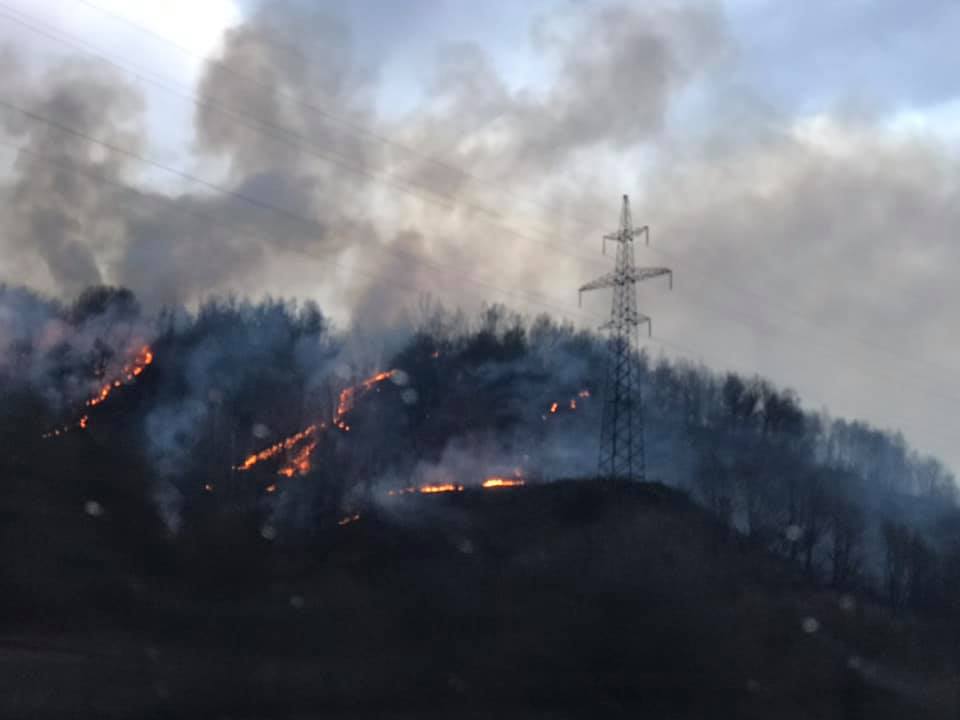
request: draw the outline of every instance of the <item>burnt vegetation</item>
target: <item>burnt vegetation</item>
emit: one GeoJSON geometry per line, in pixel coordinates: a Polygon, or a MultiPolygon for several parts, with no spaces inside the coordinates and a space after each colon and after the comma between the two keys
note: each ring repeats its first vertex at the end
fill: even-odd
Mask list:
{"type": "Polygon", "coordinates": [[[129,290],[93,287],[68,306],[10,286],[0,290],[0,417],[2,498],[3,716],[56,717],[68,710],[104,716],[267,715],[394,716],[539,717],[652,716],[806,717],[834,711],[838,717],[935,717],[954,712],[956,604],[960,599],[960,525],[954,478],[937,460],[917,455],[899,434],[806,411],[794,394],[759,378],[717,374],[699,366],[641,354],[651,484],[627,485],[594,479],[604,363],[601,339],[543,316],[530,320],[493,305],[474,318],[425,303],[381,357],[358,350],[358,332],[340,333],[314,304],[213,298],[191,313],[172,308],[148,319],[129,290]],[[244,468],[244,460],[310,427],[310,439],[244,468]],[[134,376],[130,364],[145,345],[155,360],[134,376]],[[517,487],[482,488],[487,477],[516,481],[517,487]],[[110,385],[109,400],[90,407],[88,400],[110,385]],[[419,489],[446,485],[456,490],[427,495],[419,489]]]}

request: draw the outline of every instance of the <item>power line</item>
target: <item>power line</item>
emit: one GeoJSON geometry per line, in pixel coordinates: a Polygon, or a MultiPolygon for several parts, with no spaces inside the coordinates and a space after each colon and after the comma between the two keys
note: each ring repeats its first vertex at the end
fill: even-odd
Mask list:
{"type": "MultiPolygon", "coordinates": [[[[279,92],[293,103],[330,122],[350,129],[354,134],[374,140],[381,144],[395,148],[412,157],[459,176],[469,182],[488,187],[499,194],[503,194],[503,187],[495,182],[481,178],[432,154],[424,153],[410,145],[396,140],[366,126],[332,113],[328,110],[304,99],[300,95],[285,88],[272,85],[238,70],[227,63],[210,56],[198,53],[168,37],[121,14],[110,10],[88,0],[75,0],[76,2],[137,30],[167,45],[196,60],[216,67],[248,85],[272,92],[279,92]]],[[[555,214],[563,208],[530,199],[518,198],[523,202],[555,214]]],[[[570,217],[582,223],[582,218],[570,217]]]]}
{"type": "MultiPolygon", "coordinates": [[[[593,258],[569,252],[567,243],[559,244],[526,235],[504,224],[504,216],[497,210],[466,202],[455,196],[446,195],[426,186],[411,185],[388,176],[384,176],[344,161],[340,155],[331,156],[316,149],[312,141],[286,128],[254,118],[237,111],[172,88],[162,81],[142,76],[141,71],[131,69],[94,50],[86,43],[68,38],[56,37],[20,18],[0,13],[0,17],[5,17],[55,41],[73,45],[111,65],[125,72],[132,72],[141,78],[200,107],[208,108],[242,121],[251,120],[261,127],[243,123],[249,129],[287,144],[297,141],[296,147],[300,148],[299,143],[306,143],[311,154],[351,172],[355,172],[447,209],[453,209],[459,206],[487,216],[496,222],[497,227],[517,238],[542,244],[555,249],[568,256],[584,262],[594,262],[593,258]],[[287,136],[282,138],[270,133],[267,129],[277,130],[287,136]],[[416,189],[422,190],[436,197],[426,197],[416,189]]],[[[846,334],[843,338],[886,354],[906,364],[920,363],[939,372],[952,374],[953,370],[922,359],[906,359],[897,351],[859,336],[846,334]]],[[[777,300],[752,289],[725,282],[735,292],[763,300],[766,306],[774,305],[809,325],[814,325],[814,321],[777,300]]],[[[117,16],[118,19],[198,58],[202,57],[186,50],[173,41],[128,19],[117,16]]],[[[221,62],[208,59],[241,79],[266,88],[263,82],[245,76],[221,62]]],[[[690,261],[675,254],[659,249],[653,251],[683,262],[690,261]]],[[[396,144],[377,133],[368,132],[366,134],[383,142],[396,144]]],[[[477,180],[467,172],[444,163],[445,167],[477,180]]],[[[114,15],[85,0],[76,0],[110,15],[114,15]]],[[[359,131],[364,128],[344,120],[343,125],[355,127],[359,131]]],[[[712,305],[693,301],[710,311],[714,309],[712,305]]],[[[708,279],[708,274],[694,270],[695,274],[708,279]]],[[[579,218],[573,218],[584,225],[593,224],[579,218]]],[[[315,112],[330,114],[318,108],[314,108],[315,112]]],[[[401,146],[412,153],[417,154],[415,150],[401,146]]],[[[0,2],[0,7],[10,8],[0,2]]],[[[306,107],[313,107],[307,102],[306,107]]]]}
{"type": "MultiPolygon", "coordinates": [[[[129,150],[98,139],[53,120],[0,99],[0,107],[5,107],[36,121],[41,122],[66,133],[140,161],[185,180],[195,183],[235,200],[301,223],[304,227],[315,231],[324,229],[319,223],[291,211],[266,203],[200,178],[129,150]]],[[[437,263],[427,260],[421,256],[387,247],[383,250],[389,254],[400,255],[443,272],[450,269],[437,263]]],[[[517,291],[509,290],[461,275],[468,283],[487,288],[506,295],[518,295],[517,291]]],[[[569,315],[569,310],[553,303],[534,299],[524,301],[558,311],[565,315],[569,315]]],[[[944,399],[944,393],[934,393],[924,386],[916,386],[940,399],[944,399]]],[[[758,332],[757,328],[751,326],[741,320],[751,331],[758,332]]],[[[897,382],[903,382],[901,377],[891,378],[897,382]]]]}
{"type": "MultiPolygon", "coordinates": [[[[501,190],[498,186],[431,154],[422,153],[412,146],[397,141],[367,127],[333,114],[327,110],[305,100],[285,88],[279,88],[282,93],[294,102],[329,121],[349,128],[356,133],[401,150],[412,156],[459,175],[470,181],[486,185],[496,190],[501,190]]],[[[127,17],[88,0],[75,0],[85,6],[150,36],[163,43],[199,61],[213,65],[248,84],[273,91],[278,88],[238,71],[225,62],[195,52],[158,32],[127,17]]],[[[860,337],[852,338],[873,349],[881,351],[899,359],[899,354],[891,349],[860,337]]],[[[751,289],[730,285],[733,289],[768,301],[768,297],[751,289]]],[[[812,323],[809,319],[794,310],[783,306],[786,311],[806,323],[812,323]]],[[[553,212],[557,208],[531,200],[530,203],[553,212]]],[[[953,372],[944,367],[919,359],[923,363],[942,371],[953,372]]],[[[582,218],[572,217],[579,222],[588,226],[593,224],[582,218]]],[[[662,250],[653,250],[675,258],[678,257],[662,250]]]]}
{"type": "MultiPolygon", "coordinates": [[[[137,188],[71,164],[64,164],[30,149],[0,141],[0,144],[26,154],[59,169],[86,177],[144,197],[137,188]]],[[[502,295],[519,296],[520,301],[532,305],[536,305],[555,311],[565,317],[577,317],[597,320],[600,316],[580,311],[573,311],[558,304],[537,298],[523,297],[524,292],[504,288],[460,275],[468,284],[486,288],[502,295]]],[[[192,181],[207,185],[212,189],[241,202],[251,204],[250,200],[241,194],[235,193],[134,153],[128,154],[158,169],[192,181]]],[[[192,208],[178,206],[177,211],[200,218],[211,223],[260,241],[260,236],[238,225],[225,223],[211,215],[192,208]]],[[[400,285],[393,280],[386,281],[383,274],[378,275],[340,262],[326,254],[307,253],[310,257],[321,258],[339,268],[366,276],[380,283],[400,285]]],[[[95,144],[115,151],[127,153],[111,144],[102,142],[83,133],[49,122],[51,126],[95,144]]],[[[47,122],[44,118],[0,99],[0,107],[15,110],[32,119],[47,122]]],[[[418,263],[426,263],[425,259],[412,253],[403,253],[418,263]]],[[[423,289],[405,285],[407,291],[423,294],[423,289]]],[[[153,199],[175,203],[172,198],[149,195],[153,199]]],[[[254,207],[273,209],[269,204],[255,203],[254,207]]],[[[449,269],[435,263],[435,267],[442,272],[449,269]]],[[[306,223],[320,225],[305,218],[297,217],[306,223]]]]}
{"type": "MultiPolygon", "coordinates": [[[[343,161],[340,156],[331,156],[321,152],[306,138],[283,127],[252,118],[253,122],[258,123],[262,127],[257,127],[244,123],[249,129],[290,145],[292,139],[309,144],[308,150],[316,156],[352,172],[359,173],[376,181],[385,183],[404,192],[412,194],[423,200],[439,205],[447,209],[453,209],[458,206],[483,214],[497,220],[496,226],[512,236],[558,249],[567,256],[586,262],[594,262],[593,258],[571,253],[567,248],[567,243],[560,244],[531,237],[517,231],[503,223],[503,215],[495,210],[469,203],[453,196],[448,196],[423,186],[411,186],[401,181],[386,177],[343,161]],[[281,138],[268,132],[264,128],[278,130],[289,137],[281,138]],[[432,198],[426,197],[417,191],[418,187],[438,197],[432,198]]],[[[0,17],[5,17],[26,27],[52,40],[78,46],[84,51],[126,72],[134,72],[139,77],[200,107],[206,107],[241,120],[250,119],[247,115],[186,93],[171,88],[163,82],[141,76],[139,70],[132,70],[94,50],[86,43],[69,39],[58,38],[20,18],[14,17],[0,13],[0,17]]],[[[729,283],[725,283],[736,292],[745,295],[751,295],[764,301],[765,305],[778,305],[787,312],[807,324],[815,324],[803,315],[772,298],[756,291],[729,283]]],[[[877,343],[865,339],[861,336],[844,335],[845,339],[851,340],[871,349],[883,352],[907,364],[919,362],[917,359],[905,360],[900,353],[877,343]]],[[[952,370],[921,359],[921,363],[940,372],[952,374],[952,370]]],[[[653,251],[684,262],[679,256],[656,248],[653,251]]],[[[713,305],[694,301],[694,303],[713,311],[713,305]]],[[[150,30],[139,28],[162,39],[160,35],[150,30]]],[[[93,3],[89,3],[84,0],[77,1],[96,7],[93,3]]],[[[176,46],[175,42],[164,39],[169,44],[176,46]]],[[[694,272],[702,277],[709,277],[705,274],[694,272]]],[[[0,7],[9,7],[0,2],[0,7]]],[[[136,23],[129,21],[133,26],[138,27],[136,23]]],[[[390,141],[380,137],[385,143],[390,141]]],[[[264,86],[258,80],[257,84],[264,86]]],[[[578,220],[585,224],[585,220],[578,220]]]]}
{"type": "Polygon", "coordinates": [[[135,77],[200,108],[209,109],[234,119],[251,131],[312,155],[337,167],[381,183],[431,204],[450,210],[459,208],[482,215],[494,226],[511,236],[550,247],[565,255],[583,262],[597,262],[594,257],[572,252],[569,246],[541,238],[531,237],[505,224],[506,219],[500,211],[466,201],[454,195],[443,193],[427,186],[414,184],[362,167],[327,149],[321,150],[314,141],[288,128],[257,118],[216,102],[198,97],[182,85],[158,79],[140,69],[119,62],[102,53],[84,41],[76,39],[58,30],[51,32],[35,25],[36,20],[24,20],[23,15],[0,1],[0,8],[6,9],[7,13],[0,12],[0,17],[16,23],[48,39],[69,45],[123,72],[131,74],[135,77]],[[281,137],[271,131],[282,133],[281,137]]]}
{"type": "MultiPolygon", "coordinates": [[[[363,125],[336,115],[327,110],[304,100],[298,95],[284,88],[278,88],[239,71],[222,61],[196,52],[176,41],[119,13],[110,10],[90,0],[74,0],[79,3],[159,41],[198,61],[214,65],[249,85],[272,91],[279,90],[296,104],[327,120],[351,129],[355,134],[373,139],[383,144],[398,148],[409,154],[459,175],[472,182],[484,185],[502,193],[502,187],[440,158],[435,154],[424,153],[409,145],[397,141],[363,125]]],[[[564,209],[529,199],[518,198],[526,203],[554,213],[564,209]]],[[[569,218],[586,227],[595,228],[599,224],[581,217],[567,214],[569,218]]],[[[487,120],[483,127],[499,118],[502,113],[487,120]]],[[[746,293],[755,292],[748,288],[742,288],[746,293]]],[[[731,285],[736,290],[741,288],[731,285]]],[[[789,312],[789,308],[781,306],[789,312]]]]}
{"type": "MultiPolygon", "coordinates": [[[[25,154],[59,169],[101,182],[127,192],[133,193],[140,197],[147,197],[159,203],[174,204],[174,198],[156,195],[142,195],[137,188],[91,171],[58,161],[35,151],[10,143],[0,141],[0,145],[25,154]]],[[[423,289],[397,281],[395,274],[387,280],[382,273],[378,274],[353,266],[349,266],[332,259],[329,263],[351,273],[361,275],[377,281],[384,287],[410,294],[423,295],[423,289]]],[[[702,351],[662,337],[652,336],[648,341],[702,363],[704,357],[711,357],[702,351]]],[[[215,226],[219,226],[248,237],[259,239],[258,235],[245,228],[232,223],[226,223],[211,215],[189,208],[178,207],[178,212],[198,217],[215,226]]],[[[728,361],[718,362],[713,358],[715,365],[733,368],[738,364],[728,361]]],[[[581,316],[596,320],[600,317],[587,313],[577,313],[581,316]]],[[[564,316],[568,317],[572,314],[565,309],[558,307],[558,311],[564,316]]],[[[498,293],[504,293],[505,289],[492,286],[498,293]]],[[[950,398],[938,396],[942,401],[950,398]]],[[[459,292],[466,290],[460,287],[459,292]]],[[[951,402],[960,402],[955,399],[951,402]]]]}

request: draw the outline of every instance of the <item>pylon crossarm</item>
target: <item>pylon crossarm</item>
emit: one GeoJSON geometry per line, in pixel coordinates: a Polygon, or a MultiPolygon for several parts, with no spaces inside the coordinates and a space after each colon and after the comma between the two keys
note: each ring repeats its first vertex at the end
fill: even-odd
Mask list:
{"type": "Polygon", "coordinates": [[[649,244],[649,226],[644,225],[640,227],[619,230],[615,232],[604,234],[603,239],[607,241],[614,241],[623,242],[629,238],[635,238],[641,235],[645,236],[647,240],[647,244],[649,244]]]}
{"type": "Polygon", "coordinates": [[[630,312],[625,319],[625,322],[631,325],[635,326],[648,325],[648,337],[652,337],[652,320],[650,317],[638,312],[630,312]]]}
{"type": "Polygon", "coordinates": [[[670,277],[670,284],[672,289],[672,270],[662,267],[652,267],[650,268],[633,268],[626,271],[626,278],[628,281],[639,282],[666,275],[670,277]]]}
{"type": "Polygon", "coordinates": [[[606,255],[606,245],[608,241],[613,242],[624,242],[625,238],[622,234],[618,232],[619,233],[611,233],[603,235],[602,244],[603,254],[606,255]]]}
{"type": "Polygon", "coordinates": [[[613,287],[617,284],[618,278],[618,272],[610,272],[580,287],[579,292],[582,298],[582,293],[594,290],[613,287]]]}

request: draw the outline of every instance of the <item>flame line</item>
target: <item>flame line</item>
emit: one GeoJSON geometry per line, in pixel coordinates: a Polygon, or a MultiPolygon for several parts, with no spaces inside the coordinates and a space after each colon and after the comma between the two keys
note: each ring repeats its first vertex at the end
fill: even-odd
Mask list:
{"type": "MultiPolygon", "coordinates": [[[[283,477],[291,478],[297,475],[306,475],[312,468],[310,457],[318,445],[317,434],[327,429],[327,423],[317,423],[309,426],[305,429],[259,452],[250,455],[234,469],[243,472],[248,471],[258,464],[275,457],[283,452],[292,450],[307,438],[313,438],[309,444],[300,448],[294,456],[278,470],[277,474],[283,477]]],[[[390,370],[376,373],[358,384],[341,390],[336,410],[332,419],[332,425],[345,432],[349,432],[351,428],[345,417],[354,407],[358,397],[380,383],[395,376],[398,370],[390,370]]]]}
{"type": "MultiPolygon", "coordinates": [[[[102,385],[96,395],[85,401],[85,407],[94,408],[104,403],[114,391],[132,382],[140,376],[148,366],[154,362],[155,356],[149,345],[144,345],[138,352],[133,361],[122,368],[118,377],[102,385]]],[[[60,436],[76,429],[88,429],[90,418],[89,414],[83,414],[77,422],[71,425],[65,425],[45,433],[41,438],[46,439],[60,436]]]]}

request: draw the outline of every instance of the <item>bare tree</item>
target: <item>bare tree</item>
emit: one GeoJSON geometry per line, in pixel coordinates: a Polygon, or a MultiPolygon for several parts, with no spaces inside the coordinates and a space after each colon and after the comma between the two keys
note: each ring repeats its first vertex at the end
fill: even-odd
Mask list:
{"type": "Polygon", "coordinates": [[[844,495],[837,494],[830,497],[828,513],[828,524],[826,530],[828,546],[827,552],[830,564],[831,584],[838,589],[849,589],[860,573],[862,564],[862,546],[865,528],[865,523],[862,511],[858,505],[844,495]]]}

